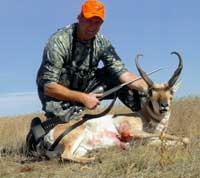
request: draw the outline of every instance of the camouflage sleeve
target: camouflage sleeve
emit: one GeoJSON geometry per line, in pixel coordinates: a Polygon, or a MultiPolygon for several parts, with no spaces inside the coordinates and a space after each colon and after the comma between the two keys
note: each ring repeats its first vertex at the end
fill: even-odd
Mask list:
{"type": "Polygon", "coordinates": [[[66,49],[63,42],[62,37],[61,35],[55,35],[51,37],[46,46],[44,49],[43,57],[43,61],[41,66],[40,69],[40,73],[39,80],[40,86],[43,86],[49,83],[54,82],[58,82],[60,77],[64,61],[64,58],[66,54],[66,49]]]}
{"type": "Polygon", "coordinates": [[[119,78],[120,75],[125,72],[128,71],[125,67],[124,63],[122,62],[120,58],[117,54],[114,48],[108,40],[104,39],[103,51],[101,57],[102,60],[105,66],[113,77],[119,78]]]}

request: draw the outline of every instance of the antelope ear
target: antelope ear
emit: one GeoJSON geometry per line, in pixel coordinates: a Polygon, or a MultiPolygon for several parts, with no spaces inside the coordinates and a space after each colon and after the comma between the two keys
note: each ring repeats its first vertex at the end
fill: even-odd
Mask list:
{"type": "Polygon", "coordinates": [[[182,80],[178,80],[173,86],[172,88],[172,92],[175,93],[179,88],[182,82],[182,80]]]}

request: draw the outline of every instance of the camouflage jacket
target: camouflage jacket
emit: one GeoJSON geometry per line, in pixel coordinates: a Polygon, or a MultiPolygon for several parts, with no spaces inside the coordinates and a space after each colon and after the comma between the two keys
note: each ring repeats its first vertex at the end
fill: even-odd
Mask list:
{"type": "Polygon", "coordinates": [[[49,40],[44,49],[43,58],[42,63],[38,72],[37,79],[38,91],[43,107],[43,111],[53,113],[53,115],[60,115],[60,109],[64,107],[62,107],[63,101],[59,101],[50,97],[44,96],[43,88],[47,84],[52,82],[56,82],[62,85],[71,89],[82,91],[84,90],[85,86],[84,84],[86,83],[94,76],[100,61],[102,61],[105,67],[109,72],[110,76],[117,78],[124,72],[127,70],[111,44],[106,38],[99,33],[97,33],[94,39],[89,41],[83,42],[78,40],[77,37],[73,42],[74,33],[74,29],[77,28],[77,24],[75,23],[59,30],[51,36],[49,40]],[[74,50],[73,48],[74,44],[76,46],[74,50]]]}

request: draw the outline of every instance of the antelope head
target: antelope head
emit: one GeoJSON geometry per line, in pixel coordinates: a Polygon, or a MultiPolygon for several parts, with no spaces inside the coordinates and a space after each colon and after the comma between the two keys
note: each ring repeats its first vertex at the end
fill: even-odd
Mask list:
{"type": "Polygon", "coordinates": [[[178,78],[182,70],[183,66],[182,58],[178,52],[174,52],[170,53],[173,54],[177,56],[179,61],[178,67],[177,68],[172,76],[169,80],[168,82],[159,84],[153,82],[145,72],[143,71],[138,62],[140,56],[143,56],[140,54],[137,55],[135,60],[136,66],[141,76],[147,84],[148,85],[147,98],[147,106],[150,111],[158,116],[158,115],[162,115],[169,111],[170,109],[171,101],[176,88],[178,78]]]}

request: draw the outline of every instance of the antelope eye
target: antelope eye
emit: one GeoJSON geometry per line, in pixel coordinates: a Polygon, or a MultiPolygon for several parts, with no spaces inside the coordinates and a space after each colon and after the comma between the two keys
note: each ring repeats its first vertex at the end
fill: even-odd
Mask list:
{"type": "Polygon", "coordinates": [[[173,95],[174,94],[173,90],[170,90],[170,94],[173,95]]]}
{"type": "Polygon", "coordinates": [[[149,97],[150,96],[152,96],[152,90],[148,90],[149,97]]]}

